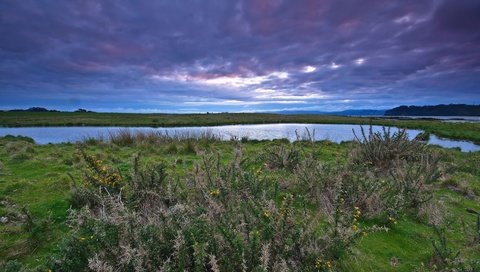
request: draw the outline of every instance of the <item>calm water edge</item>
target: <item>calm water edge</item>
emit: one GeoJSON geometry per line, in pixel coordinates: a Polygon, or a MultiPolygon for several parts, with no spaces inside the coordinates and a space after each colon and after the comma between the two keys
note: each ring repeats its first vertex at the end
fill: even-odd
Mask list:
{"type": "MultiPolygon", "coordinates": [[[[153,131],[173,136],[187,133],[193,136],[208,133],[212,134],[224,140],[235,138],[239,139],[243,137],[254,140],[268,140],[284,138],[294,141],[299,137],[307,137],[307,128],[314,140],[328,140],[335,142],[349,141],[354,139],[354,131],[360,134],[360,125],[332,124],[260,124],[258,125],[234,125],[202,127],[176,127],[162,128],[140,127],[36,127],[6,128],[0,128],[0,136],[11,135],[19,135],[31,137],[39,144],[70,142],[76,142],[91,137],[107,139],[110,134],[115,133],[121,130],[127,129],[133,132],[148,132],[153,131]]],[[[441,139],[432,134],[429,143],[447,148],[453,148],[457,147],[466,152],[473,151],[480,151],[480,146],[467,141],[462,141],[445,139],[441,139]]],[[[413,138],[421,132],[420,130],[407,130],[409,137],[413,138]]],[[[372,126],[373,131],[382,131],[382,126],[372,126]]],[[[392,132],[397,131],[397,128],[391,128],[392,132]]]]}

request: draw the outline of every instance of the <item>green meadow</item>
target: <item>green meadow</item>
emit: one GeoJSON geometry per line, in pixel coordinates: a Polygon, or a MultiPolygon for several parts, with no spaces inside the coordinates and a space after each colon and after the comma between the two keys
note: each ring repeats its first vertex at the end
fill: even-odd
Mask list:
{"type": "MultiPolygon", "coordinates": [[[[38,145],[28,138],[8,136],[0,139],[0,248],[0,270],[5,271],[303,271],[480,271],[480,261],[480,209],[480,152],[463,153],[458,150],[429,146],[418,140],[408,140],[403,133],[365,134],[361,141],[337,144],[327,141],[314,142],[307,139],[292,143],[286,140],[262,141],[242,140],[220,141],[211,136],[171,139],[152,133],[132,135],[124,131],[106,141],[88,139],[81,143],[38,145]]],[[[194,125],[197,119],[203,125],[234,123],[240,120],[257,124],[260,120],[290,122],[366,122],[365,119],[336,117],[256,115],[201,115],[184,116],[100,114],[30,114],[16,113],[15,122],[9,121],[10,113],[1,113],[1,123],[11,125],[106,125],[194,125]]],[[[478,130],[478,124],[436,123],[435,133],[442,131],[475,140],[478,135],[455,131],[456,126],[468,127],[473,131],[478,130]]],[[[376,124],[414,126],[428,130],[431,121],[407,121],[371,120],[376,124]]]]}

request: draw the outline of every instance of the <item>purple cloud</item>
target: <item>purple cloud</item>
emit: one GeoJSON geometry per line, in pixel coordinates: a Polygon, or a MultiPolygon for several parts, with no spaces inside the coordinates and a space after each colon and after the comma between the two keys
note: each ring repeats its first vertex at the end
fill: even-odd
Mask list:
{"type": "Polygon", "coordinates": [[[477,0],[385,1],[284,0],[206,1],[130,1],[126,0],[96,1],[80,0],[63,2],[26,0],[22,1],[7,0],[0,3],[0,108],[39,106],[66,109],[79,107],[107,111],[153,111],[178,112],[201,111],[252,111],[294,109],[339,110],[353,108],[387,108],[403,104],[480,103],[480,4],[477,0]]]}

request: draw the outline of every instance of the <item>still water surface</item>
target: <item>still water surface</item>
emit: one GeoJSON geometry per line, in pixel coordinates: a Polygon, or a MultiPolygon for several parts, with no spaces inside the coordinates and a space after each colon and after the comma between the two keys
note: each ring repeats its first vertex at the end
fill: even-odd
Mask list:
{"type": "MultiPolygon", "coordinates": [[[[206,133],[210,133],[224,140],[246,137],[257,140],[268,140],[284,138],[294,141],[301,137],[306,136],[306,127],[315,140],[329,140],[335,142],[349,141],[354,139],[354,131],[360,134],[360,125],[330,124],[261,124],[259,125],[234,125],[202,127],[171,127],[167,128],[133,127],[129,128],[121,127],[33,127],[11,128],[0,128],[0,136],[11,135],[18,135],[27,136],[33,138],[36,143],[43,144],[81,141],[89,137],[108,139],[108,136],[121,130],[127,129],[133,132],[146,132],[153,131],[173,136],[187,133],[192,136],[206,133]]],[[[442,139],[432,135],[429,143],[448,148],[458,147],[463,151],[480,151],[480,146],[466,141],[442,139]]],[[[420,130],[407,130],[409,137],[413,138],[421,132],[420,130]]],[[[383,127],[377,126],[372,126],[373,131],[381,131],[383,127]]],[[[391,128],[392,132],[396,131],[396,128],[391,128]]]]}

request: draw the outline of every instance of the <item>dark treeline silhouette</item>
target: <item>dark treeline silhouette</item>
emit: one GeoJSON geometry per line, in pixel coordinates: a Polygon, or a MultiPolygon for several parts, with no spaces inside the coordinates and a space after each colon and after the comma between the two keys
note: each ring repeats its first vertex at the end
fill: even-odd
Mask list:
{"type": "Polygon", "coordinates": [[[36,112],[60,112],[57,110],[49,110],[45,108],[41,107],[30,107],[32,108],[24,109],[16,109],[10,110],[8,111],[15,112],[21,111],[36,112]]]}
{"type": "MultiPolygon", "coordinates": [[[[63,111],[55,110],[51,110],[41,107],[30,107],[32,108],[24,109],[17,109],[7,110],[10,112],[61,112],[63,111]]],[[[86,112],[91,113],[94,111],[89,111],[81,108],[74,111],[75,112],[86,112]]]]}
{"type": "Polygon", "coordinates": [[[402,106],[394,108],[385,112],[385,116],[480,116],[480,105],[453,104],[446,105],[442,104],[441,105],[429,106],[402,106]]]}

